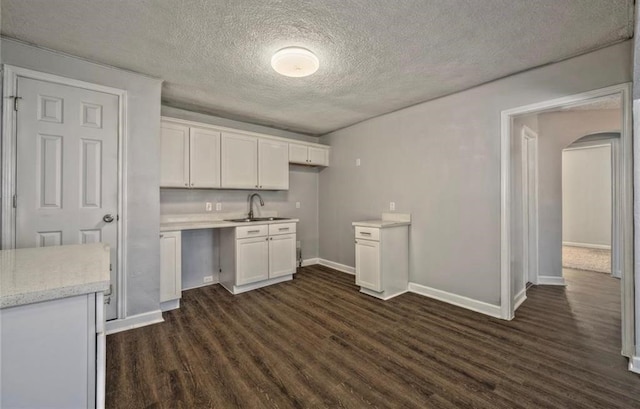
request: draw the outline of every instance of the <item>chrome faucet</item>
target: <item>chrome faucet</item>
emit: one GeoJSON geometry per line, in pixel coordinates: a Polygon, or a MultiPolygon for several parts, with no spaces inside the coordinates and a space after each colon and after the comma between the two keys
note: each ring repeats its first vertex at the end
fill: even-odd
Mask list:
{"type": "Polygon", "coordinates": [[[263,206],[264,206],[264,202],[260,195],[258,193],[254,193],[250,195],[248,200],[249,202],[249,209],[248,218],[251,219],[254,217],[253,208],[253,201],[254,197],[258,197],[260,201],[260,205],[263,206]]]}

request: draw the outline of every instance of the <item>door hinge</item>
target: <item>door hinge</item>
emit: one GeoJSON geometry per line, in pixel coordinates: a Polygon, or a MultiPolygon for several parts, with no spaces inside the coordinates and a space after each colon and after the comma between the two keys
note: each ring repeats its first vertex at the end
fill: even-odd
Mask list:
{"type": "Polygon", "coordinates": [[[112,284],[110,284],[109,287],[108,291],[103,294],[106,296],[111,296],[112,294],[112,284]]]}
{"type": "Polygon", "coordinates": [[[13,202],[13,208],[17,208],[17,195],[13,195],[12,204],[13,202]]]}
{"type": "Polygon", "coordinates": [[[14,96],[9,98],[13,98],[14,104],[14,111],[18,111],[18,101],[23,98],[18,96],[14,96]]]}
{"type": "Polygon", "coordinates": [[[112,266],[112,264],[110,264],[110,271],[113,271],[112,266]]]}

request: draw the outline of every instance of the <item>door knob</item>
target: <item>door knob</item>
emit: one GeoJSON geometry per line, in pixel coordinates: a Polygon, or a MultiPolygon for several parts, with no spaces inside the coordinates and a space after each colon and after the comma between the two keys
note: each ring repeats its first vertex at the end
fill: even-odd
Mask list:
{"type": "Polygon", "coordinates": [[[107,214],[103,216],[103,221],[107,223],[110,223],[114,221],[114,217],[110,214],[107,214]]]}

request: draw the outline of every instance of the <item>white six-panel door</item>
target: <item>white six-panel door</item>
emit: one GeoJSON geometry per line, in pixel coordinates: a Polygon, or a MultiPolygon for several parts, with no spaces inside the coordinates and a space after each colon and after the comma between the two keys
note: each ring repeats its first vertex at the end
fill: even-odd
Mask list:
{"type": "Polygon", "coordinates": [[[17,113],[16,208],[16,248],[38,247],[99,242],[109,243],[111,250],[111,276],[112,290],[107,308],[107,319],[117,318],[116,296],[118,184],[118,96],[74,87],[20,77],[17,90],[21,99],[17,113]]]}

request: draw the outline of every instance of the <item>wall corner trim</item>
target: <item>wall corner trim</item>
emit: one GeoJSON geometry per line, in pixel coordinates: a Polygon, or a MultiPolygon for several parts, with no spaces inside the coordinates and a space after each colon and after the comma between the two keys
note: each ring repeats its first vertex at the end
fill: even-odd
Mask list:
{"type": "Polygon", "coordinates": [[[548,285],[567,286],[563,277],[553,276],[543,275],[539,275],[538,277],[538,281],[537,285],[548,285]]]}
{"type": "Polygon", "coordinates": [[[305,259],[302,261],[302,266],[308,266],[313,265],[320,264],[320,259],[316,257],[317,258],[313,258],[305,259]]]}
{"type": "Polygon", "coordinates": [[[411,282],[408,285],[408,291],[431,298],[441,301],[467,309],[493,317],[502,319],[501,310],[500,306],[487,303],[462,296],[411,282]]]}
{"type": "Polygon", "coordinates": [[[629,358],[628,370],[635,373],[640,374],[640,356],[633,355],[631,358],[629,358]]]}
{"type": "Polygon", "coordinates": [[[135,315],[121,319],[112,320],[106,322],[106,334],[108,335],[153,324],[164,322],[162,315],[162,311],[158,309],[154,311],[135,315]]]}
{"type": "Polygon", "coordinates": [[[318,264],[335,269],[336,270],[343,272],[348,274],[355,275],[355,268],[353,267],[342,264],[324,259],[320,258],[318,262],[318,264]]]}
{"type": "Polygon", "coordinates": [[[527,299],[526,294],[526,288],[522,290],[515,296],[514,301],[514,311],[518,309],[521,304],[527,299]]]}

